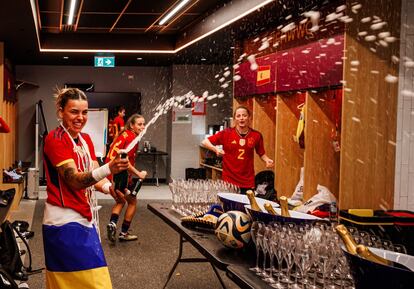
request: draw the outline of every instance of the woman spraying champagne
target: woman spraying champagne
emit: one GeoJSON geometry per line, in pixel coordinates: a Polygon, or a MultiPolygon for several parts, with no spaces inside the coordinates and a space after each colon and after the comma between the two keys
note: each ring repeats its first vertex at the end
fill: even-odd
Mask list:
{"type": "MultiPolygon", "coordinates": [[[[145,178],[148,172],[144,171],[138,171],[135,167],[135,156],[138,145],[137,142],[133,148],[127,153],[129,161],[128,172],[123,172],[119,175],[114,176],[115,187],[118,186],[127,187],[134,193],[127,194],[124,200],[117,201],[113,207],[109,223],[107,226],[107,232],[108,240],[113,243],[116,242],[116,232],[119,216],[125,204],[125,199],[128,204],[122,225],[121,231],[118,237],[120,241],[132,241],[137,240],[137,236],[133,235],[128,232],[131,223],[136,211],[137,202],[136,195],[136,189],[133,189],[132,179],[132,175],[134,175],[141,179],[145,178]]],[[[145,121],[144,117],[138,114],[134,114],[128,119],[124,130],[115,139],[112,144],[106,160],[108,163],[119,153],[123,152],[128,146],[145,128],[145,121]]],[[[138,185],[141,185],[141,180],[138,180],[138,185]]]]}
{"type": "Polygon", "coordinates": [[[88,119],[88,103],[86,95],[77,88],[66,88],[58,91],[56,97],[56,105],[60,126],[50,132],[45,139],[43,155],[47,181],[47,198],[45,206],[43,224],[43,236],[46,270],[46,289],[73,288],[108,289],[112,288],[110,277],[101,245],[99,235],[98,209],[94,191],[92,187],[117,199],[123,199],[121,192],[115,191],[106,177],[120,172],[128,168],[128,161],[121,159],[118,155],[108,163],[103,166],[99,167],[95,154],[93,143],[89,135],[81,132],[88,119]]]}

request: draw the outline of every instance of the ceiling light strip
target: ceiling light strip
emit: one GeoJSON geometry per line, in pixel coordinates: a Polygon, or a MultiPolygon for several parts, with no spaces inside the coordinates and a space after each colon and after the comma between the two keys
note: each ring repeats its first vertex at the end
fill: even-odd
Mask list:
{"type": "Polygon", "coordinates": [[[123,53],[127,54],[140,53],[161,54],[174,54],[176,50],[128,50],[106,49],[54,49],[40,48],[40,52],[51,52],[55,53],[59,52],[76,53],[123,53]]]}
{"type": "Polygon", "coordinates": [[[122,16],[123,15],[130,4],[132,0],[129,0],[121,12],[118,16],[116,20],[110,29],[109,32],[112,32],[118,22],[122,16]]]}
{"type": "Polygon", "coordinates": [[[83,6],[84,0],[81,0],[81,2],[78,10],[77,17],[74,29],[74,31],[77,31],[79,21],[82,9],[83,9],[83,6]]]}
{"type": "Polygon", "coordinates": [[[159,21],[159,25],[163,25],[171,18],[183,8],[190,0],[183,0],[177,5],[169,12],[159,21]]]}
{"type": "Polygon", "coordinates": [[[183,10],[179,13],[175,15],[171,21],[169,21],[167,25],[162,26],[162,29],[161,27],[160,32],[163,31],[170,26],[185,13],[190,9],[197,3],[198,3],[198,0],[196,0],[190,5],[189,5],[183,10]]]}
{"type": "Polygon", "coordinates": [[[220,25],[212,30],[207,32],[196,38],[186,43],[175,49],[175,52],[178,52],[183,49],[193,44],[210,35],[233,23],[246,16],[266,5],[270,3],[276,1],[274,0],[267,0],[263,2],[248,10],[234,18],[220,25]]]}
{"type": "MultiPolygon", "coordinates": [[[[61,9],[60,13],[59,26],[59,31],[62,31],[63,22],[64,8],[64,0],[61,0],[60,11],[61,9]]],[[[40,31],[40,28],[39,29],[40,31]]]]}
{"type": "Polygon", "coordinates": [[[39,0],[36,0],[36,4],[37,18],[39,28],[40,30],[42,26],[41,21],[40,13],[39,4],[39,0]]]}
{"type": "Polygon", "coordinates": [[[267,0],[246,11],[238,16],[226,22],[212,30],[194,39],[179,47],[174,50],[125,50],[103,49],[49,49],[41,47],[37,21],[36,14],[36,9],[33,4],[34,0],[31,0],[32,8],[32,12],[35,23],[38,43],[40,52],[47,52],[56,53],[60,52],[75,53],[122,53],[129,54],[138,53],[161,54],[174,54],[185,48],[206,37],[229,25],[253,12],[258,9],[276,0],[267,0]]]}
{"type": "Polygon", "coordinates": [[[41,47],[39,33],[39,25],[38,20],[36,16],[38,14],[38,10],[36,6],[35,0],[30,0],[30,2],[32,13],[33,18],[35,26],[35,30],[37,38],[37,41],[39,49],[40,51],[41,47]]]}
{"type": "Polygon", "coordinates": [[[68,20],[67,25],[73,25],[73,23],[75,11],[76,4],[77,0],[71,0],[70,5],[68,20]]]}

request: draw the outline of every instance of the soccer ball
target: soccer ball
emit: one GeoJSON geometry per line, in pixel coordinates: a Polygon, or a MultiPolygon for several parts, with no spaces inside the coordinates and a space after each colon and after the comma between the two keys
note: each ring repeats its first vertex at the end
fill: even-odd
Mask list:
{"type": "Polygon", "coordinates": [[[251,218],[246,214],[242,212],[238,211],[229,211],[224,213],[218,218],[215,233],[216,236],[226,247],[236,249],[241,249],[249,243],[250,239],[251,218]]]}

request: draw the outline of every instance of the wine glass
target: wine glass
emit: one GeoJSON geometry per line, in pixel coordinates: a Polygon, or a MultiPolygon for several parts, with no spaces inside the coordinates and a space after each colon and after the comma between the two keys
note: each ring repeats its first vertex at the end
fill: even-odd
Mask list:
{"type": "Polygon", "coordinates": [[[252,224],[251,229],[251,238],[254,244],[255,244],[256,254],[256,266],[248,269],[256,273],[261,272],[261,270],[259,266],[259,262],[260,244],[260,239],[261,237],[258,238],[258,235],[260,230],[263,225],[261,222],[254,221],[252,224]]]}
{"type": "Polygon", "coordinates": [[[280,232],[279,233],[274,235],[273,238],[272,243],[273,249],[273,253],[277,260],[278,264],[278,271],[277,275],[278,277],[276,282],[270,285],[273,287],[276,288],[284,288],[283,284],[280,282],[283,276],[282,269],[282,265],[284,257],[284,252],[282,247],[282,243],[287,241],[287,237],[286,233],[280,232]]]}
{"type": "Polygon", "coordinates": [[[394,244],[394,251],[399,253],[406,254],[407,254],[407,251],[405,246],[400,244],[394,244]]]}

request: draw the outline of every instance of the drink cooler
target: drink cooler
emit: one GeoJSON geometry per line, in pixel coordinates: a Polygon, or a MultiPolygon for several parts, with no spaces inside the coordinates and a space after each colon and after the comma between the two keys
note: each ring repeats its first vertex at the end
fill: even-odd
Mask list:
{"type": "Polygon", "coordinates": [[[389,211],[377,210],[373,211],[373,216],[361,216],[349,213],[348,210],[341,210],[339,213],[339,222],[347,226],[351,226],[355,227],[359,230],[366,231],[371,234],[375,234],[382,239],[386,239],[391,241],[395,244],[400,244],[405,246],[409,255],[414,255],[414,212],[402,210],[387,210],[389,211]]]}

